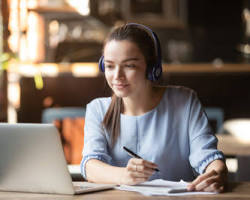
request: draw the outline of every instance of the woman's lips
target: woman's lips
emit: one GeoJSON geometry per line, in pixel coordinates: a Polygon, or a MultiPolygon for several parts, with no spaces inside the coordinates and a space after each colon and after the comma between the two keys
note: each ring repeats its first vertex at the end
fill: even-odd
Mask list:
{"type": "Polygon", "coordinates": [[[128,86],[128,84],[113,84],[113,88],[114,87],[118,89],[122,89],[128,86]]]}

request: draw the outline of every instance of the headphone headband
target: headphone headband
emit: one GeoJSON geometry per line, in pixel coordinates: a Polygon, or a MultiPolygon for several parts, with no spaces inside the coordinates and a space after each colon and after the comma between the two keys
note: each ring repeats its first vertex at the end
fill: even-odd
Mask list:
{"type": "MultiPolygon", "coordinates": [[[[147,78],[152,81],[157,81],[161,76],[162,72],[161,49],[160,42],[157,35],[148,27],[142,24],[133,23],[129,23],[124,26],[128,26],[132,25],[140,27],[148,33],[151,37],[154,42],[155,49],[156,51],[157,61],[154,65],[153,63],[152,69],[147,72],[147,78]]],[[[104,60],[104,56],[100,56],[102,57],[99,60],[99,69],[103,72],[105,71],[104,60]]]]}

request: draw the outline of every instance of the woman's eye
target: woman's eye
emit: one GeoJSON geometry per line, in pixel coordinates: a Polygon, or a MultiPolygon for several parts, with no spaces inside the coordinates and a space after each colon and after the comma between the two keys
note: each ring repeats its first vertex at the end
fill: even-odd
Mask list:
{"type": "Polygon", "coordinates": [[[111,69],[112,67],[113,69],[113,65],[107,64],[105,64],[105,68],[111,69]]]}
{"type": "Polygon", "coordinates": [[[134,64],[126,64],[125,67],[132,68],[136,67],[135,66],[134,64]]]}

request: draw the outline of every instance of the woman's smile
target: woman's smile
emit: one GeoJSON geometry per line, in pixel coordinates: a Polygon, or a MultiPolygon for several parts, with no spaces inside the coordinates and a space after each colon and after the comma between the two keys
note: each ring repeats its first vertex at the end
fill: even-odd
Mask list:
{"type": "Polygon", "coordinates": [[[119,90],[125,89],[125,88],[129,86],[129,84],[117,83],[113,83],[113,85],[112,83],[113,87],[119,90]]]}

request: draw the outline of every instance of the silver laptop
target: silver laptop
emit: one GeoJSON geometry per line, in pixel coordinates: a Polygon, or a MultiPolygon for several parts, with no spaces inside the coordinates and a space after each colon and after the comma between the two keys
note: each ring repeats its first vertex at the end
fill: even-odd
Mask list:
{"type": "Polygon", "coordinates": [[[95,184],[86,182],[74,183],[71,178],[64,155],[59,133],[53,124],[23,124],[25,123],[14,124],[0,123],[0,190],[5,191],[14,191],[29,192],[44,193],[67,194],[78,194],[109,189],[113,188],[115,185],[99,184],[95,184]]]}

